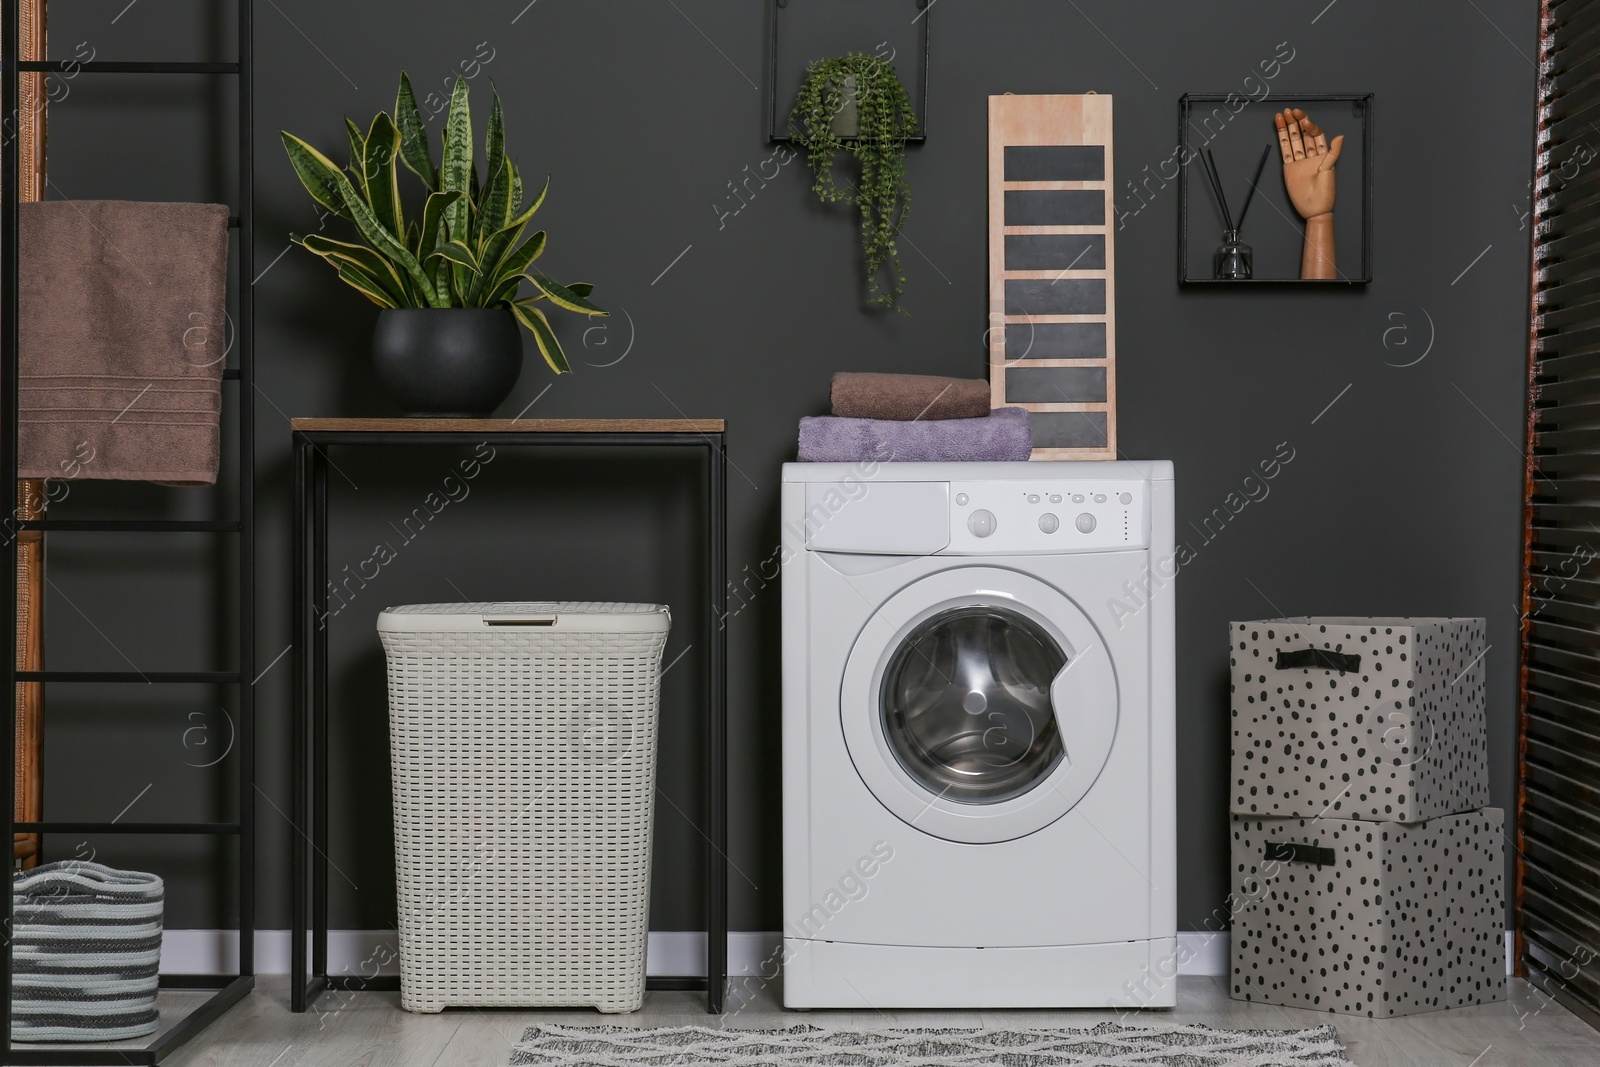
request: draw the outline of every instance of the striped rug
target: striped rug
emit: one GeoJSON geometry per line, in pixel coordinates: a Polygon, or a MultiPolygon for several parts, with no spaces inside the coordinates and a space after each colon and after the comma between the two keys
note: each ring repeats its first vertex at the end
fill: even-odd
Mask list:
{"type": "Polygon", "coordinates": [[[11,1037],[16,1042],[111,1041],[153,1034],[158,1024],[156,1002],[163,919],[164,885],[157,875],[117,870],[87,861],[59,861],[14,875],[14,993],[11,1037]]]}

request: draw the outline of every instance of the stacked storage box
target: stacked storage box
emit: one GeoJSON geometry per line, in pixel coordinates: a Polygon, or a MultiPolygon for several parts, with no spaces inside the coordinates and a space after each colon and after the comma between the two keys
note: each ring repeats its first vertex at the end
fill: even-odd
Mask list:
{"type": "Polygon", "coordinates": [[[1232,997],[1382,1018],[1504,998],[1503,812],[1488,807],[1484,680],[1485,628],[1483,619],[1393,619],[1309,618],[1230,624],[1232,679],[1232,997]]]}

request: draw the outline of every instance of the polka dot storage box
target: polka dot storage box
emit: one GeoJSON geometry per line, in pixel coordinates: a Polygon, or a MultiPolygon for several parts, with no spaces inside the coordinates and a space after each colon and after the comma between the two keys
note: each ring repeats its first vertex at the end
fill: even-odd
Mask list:
{"type": "Polygon", "coordinates": [[[1485,628],[1483,619],[1322,617],[1230,623],[1232,773],[1231,995],[1239,999],[1382,1018],[1505,998],[1504,814],[1488,804],[1484,683],[1485,628]]]}
{"type": "Polygon", "coordinates": [[[1485,624],[1481,618],[1300,618],[1231,623],[1232,811],[1237,814],[1382,820],[1409,823],[1480,808],[1489,803],[1484,685],[1485,624]]]}
{"type": "Polygon", "coordinates": [[[1236,999],[1381,1018],[1504,1000],[1506,979],[1503,812],[1489,808],[1410,824],[1359,820],[1233,817],[1231,851],[1235,882],[1231,907],[1231,996],[1236,999]]]}
{"type": "Polygon", "coordinates": [[[643,999],[661,658],[671,619],[666,606],[568,601],[415,605],[386,609],[377,620],[388,673],[403,1008],[424,1013],[455,1007],[591,1006],[608,1013],[636,1010],[643,999]]]}

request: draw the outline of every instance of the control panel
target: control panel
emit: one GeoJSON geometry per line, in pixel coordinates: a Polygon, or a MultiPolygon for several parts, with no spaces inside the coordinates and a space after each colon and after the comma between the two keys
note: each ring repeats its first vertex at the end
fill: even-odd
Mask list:
{"type": "Polygon", "coordinates": [[[906,555],[952,554],[961,555],[1032,554],[1144,548],[1149,542],[1151,486],[1140,479],[1041,479],[959,482],[933,481],[866,481],[807,483],[805,518],[785,523],[784,536],[801,540],[809,550],[844,553],[906,555]]]}
{"type": "Polygon", "coordinates": [[[1042,479],[1036,482],[1024,481],[950,482],[951,521],[947,554],[1035,553],[1144,547],[1148,542],[1149,485],[1141,481],[1074,481],[1042,479]]]}

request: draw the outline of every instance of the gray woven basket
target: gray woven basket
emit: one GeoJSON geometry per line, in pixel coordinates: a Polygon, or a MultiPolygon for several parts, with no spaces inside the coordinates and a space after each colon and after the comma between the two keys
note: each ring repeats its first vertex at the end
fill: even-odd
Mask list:
{"type": "Polygon", "coordinates": [[[161,878],[152,874],[116,870],[93,862],[59,861],[14,875],[14,986],[10,1037],[16,1042],[109,1041],[141,1037],[157,1031],[157,993],[163,922],[164,886],[161,878]]]}
{"type": "Polygon", "coordinates": [[[604,1012],[632,1011],[643,1003],[660,664],[670,619],[664,606],[643,604],[536,602],[407,606],[387,609],[377,622],[388,666],[403,1008],[430,1013],[449,1007],[593,1006],[604,1012]]]}

